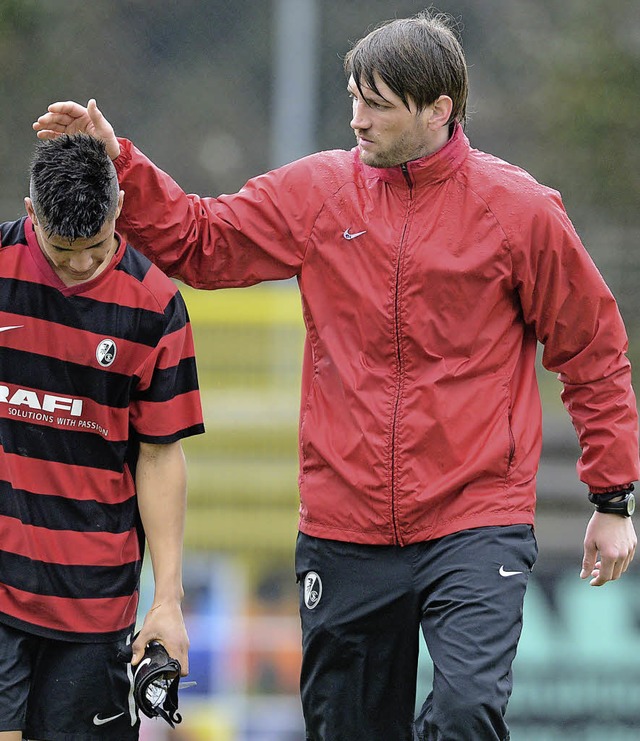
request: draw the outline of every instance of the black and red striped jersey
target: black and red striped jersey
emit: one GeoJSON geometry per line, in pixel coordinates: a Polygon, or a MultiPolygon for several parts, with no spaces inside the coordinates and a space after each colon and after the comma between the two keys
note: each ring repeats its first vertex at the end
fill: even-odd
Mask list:
{"type": "Polygon", "coordinates": [[[204,431],[191,329],[185,305],[175,284],[122,240],[109,266],[88,282],[68,287],[60,280],[39,247],[31,220],[27,218],[0,224],[0,518],[0,621],[36,634],[71,640],[89,641],[118,639],[135,622],[144,539],[139,517],[134,482],[139,442],[167,444],[204,431]]]}

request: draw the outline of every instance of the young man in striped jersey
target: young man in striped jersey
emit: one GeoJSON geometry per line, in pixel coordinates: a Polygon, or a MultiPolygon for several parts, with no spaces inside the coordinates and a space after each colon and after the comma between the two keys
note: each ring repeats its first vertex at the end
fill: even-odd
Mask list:
{"type": "Polygon", "coordinates": [[[182,614],[182,553],[186,492],[185,463],[180,440],[203,431],[192,336],[185,305],[174,284],[120,238],[114,227],[123,203],[114,168],[102,142],[82,134],[38,143],[31,166],[30,196],[25,199],[27,217],[0,225],[0,623],[0,737],[1,741],[93,739],[138,739],[139,720],[132,693],[133,677],[147,643],[158,639],[188,672],[188,641],[182,614]],[[156,583],[153,604],[133,645],[133,666],[122,661],[118,649],[132,641],[145,539],[156,583]]]}

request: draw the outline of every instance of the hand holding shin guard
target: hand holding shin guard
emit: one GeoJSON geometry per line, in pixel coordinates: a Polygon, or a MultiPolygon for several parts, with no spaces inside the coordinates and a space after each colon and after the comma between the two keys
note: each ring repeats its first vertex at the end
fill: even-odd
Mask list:
{"type": "Polygon", "coordinates": [[[183,719],[178,712],[178,691],[180,676],[180,663],[170,657],[164,647],[158,641],[152,641],[148,644],[142,659],[134,670],[134,697],[139,710],[149,718],[162,717],[172,728],[183,719]]]}

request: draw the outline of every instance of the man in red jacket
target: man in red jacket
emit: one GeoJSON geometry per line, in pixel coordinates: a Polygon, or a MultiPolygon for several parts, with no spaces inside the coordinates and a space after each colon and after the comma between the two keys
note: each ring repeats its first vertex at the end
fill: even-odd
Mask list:
{"type": "Polygon", "coordinates": [[[385,23],[357,43],[345,59],[357,143],[353,150],[317,153],[251,180],[238,193],[211,199],[187,194],[128,141],[118,139],[92,99],[86,108],[71,102],[53,104],[34,126],[42,139],[80,130],[104,140],[127,195],[118,228],[166,272],[198,288],[246,286],[266,280],[298,278],[307,333],[303,371],[300,429],[300,521],[296,557],[303,636],[301,691],[308,741],[504,740],[510,737],[504,717],[511,690],[511,668],[521,630],[523,597],[537,553],[534,533],[535,481],[541,448],[541,410],[535,372],[536,343],[544,344],[543,362],[564,384],[563,398],[583,447],[578,469],[596,509],[587,527],[581,576],[597,586],[622,576],[635,552],[632,482],[638,479],[638,424],[624,327],[614,299],[572,227],[559,196],[516,167],[471,148],[464,131],[468,73],[462,48],[442,16],[424,15],[385,23]],[[414,720],[418,634],[421,627],[435,667],[433,689],[414,720]]]}

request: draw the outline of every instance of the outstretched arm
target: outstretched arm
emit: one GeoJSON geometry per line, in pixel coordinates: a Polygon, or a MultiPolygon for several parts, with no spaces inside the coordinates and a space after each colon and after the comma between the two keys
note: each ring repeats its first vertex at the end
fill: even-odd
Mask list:
{"type": "Polygon", "coordinates": [[[155,587],[153,602],[133,647],[133,665],[141,660],[146,645],[153,639],[163,644],[170,656],[180,662],[183,677],[188,673],[188,639],[181,609],[183,595],[182,578],[182,559],[184,526],[186,503],[186,465],[180,441],[169,445],[141,443],[136,476],[138,505],[152,563],[155,587]]]}
{"type": "Polygon", "coordinates": [[[310,157],[252,179],[237,193],[214,198],[188,194],[166,173],[156,166],[128,141],[116,137],[113,128],[91,98],[86,107],[71,101],[54,103],[32,126],[40,139],[50,139],[65,134],[83,132],[103,140],[114,162],[120,185],[126,194],[125,203],[117,223],[118,232],[134,247],[144,254],[166,273],[194,287],[210,289],[248,286],[264,281],[288,279],[300,273],[316,218],[333,187],[331,169],[321,171],[319,161],[310,157]]]}
{"type": "Polygon", "coordinates": [[[116,159],[120,153],[120,147],[112,126],[98,108],[95,99],[90,99],[85,107],[73,101],[56,102],[48,106],[47,112],[38,118],[32,125],[39,139],[52,139],[64,134],[86,133],[104,141],[109,155],[112,160],[116,159]]]}

